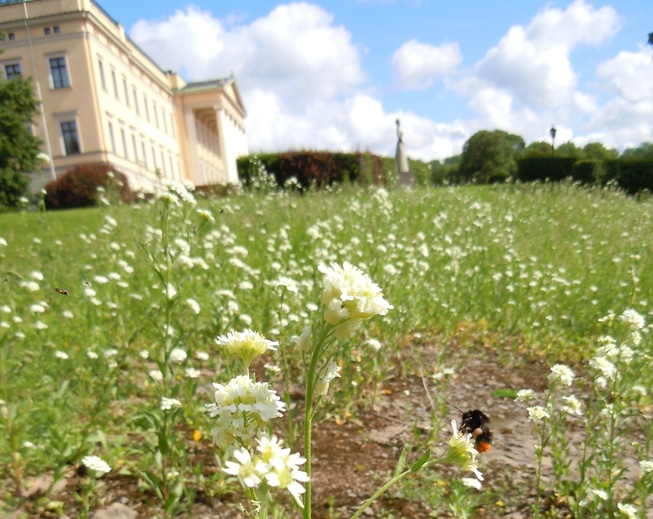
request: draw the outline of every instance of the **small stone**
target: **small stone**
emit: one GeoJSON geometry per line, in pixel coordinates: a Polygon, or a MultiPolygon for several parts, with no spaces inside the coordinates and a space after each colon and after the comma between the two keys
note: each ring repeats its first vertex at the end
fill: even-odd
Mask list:
{"type": "Polygon", "coordinates": [[[108,507],[104,509],[100,509],[93,514],[93,519],[135,519],[137,516],[137,512],[133,509],[127,506],[120,503],[114,503],[108,507]]]}

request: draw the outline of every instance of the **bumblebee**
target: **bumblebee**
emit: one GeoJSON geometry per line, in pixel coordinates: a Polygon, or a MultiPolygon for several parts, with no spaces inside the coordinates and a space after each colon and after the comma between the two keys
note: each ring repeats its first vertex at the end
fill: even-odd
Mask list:
{"type": "Polygon", "coordinates": [[[463,413],[459,431],[465,434],[470,433],[475,442],[475,448],[480,453],[484,453],[489,451],[491,447],[493,436],[492,432],[488,425],[490,421],[489,417],[480,410],[472,410],[463,413]]]}

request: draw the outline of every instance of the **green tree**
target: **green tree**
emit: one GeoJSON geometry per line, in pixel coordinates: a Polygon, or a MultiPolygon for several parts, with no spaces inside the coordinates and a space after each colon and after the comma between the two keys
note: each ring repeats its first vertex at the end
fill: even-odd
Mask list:
{"type": "Polygon", "coordinates": [[[16,77],[10,80],[0,77],[0,206],[17,207],[21,196],[25,193],[28,182],[26,173],[36,169],[38,162],[39,147],[40,141],[30,132],[30,126],[32,119],[38,112],[38,102],[34,94],[31,80],[20,77],[16,77]]]}
{"type": "Polygon", "coordinates": [[[431,171],[431,182],[436,185],[441,185],[455,182],[458,175],[458,170],[462,155],[456,155],[447,158],[442,161],[436,160],[429,163],[431,171]]]}
{"type": "Polygon", "coordinates": [[[618,150],[614,149],[608,149],[601,143],[596,142],[592,142],[584,146],[583,151],[583,159],[603,161],[607,160],[616,159],[619,154],[618,150]]]}
{"type": "Polygon", "coordinates": [[[524,153],[523,158],[531,158],[552,157],[552,148],[551,143],[546,142],[542,141],[538,141],[530,144],[526,147],[524,153]]]}
{"type": "Polygon", "coordinates": [[[488,183],[504,181],[510,177],[514,177],[517,172],[517,160],[522,156],[525,146],[522,137],[499,130],[491,131],[481,130],[468,139],[463,148],[462,158],[458,172],[460,182],[488,183]]]}
{"type": "Polygon", "coordinates": [[[564,157],[580,159],[584,157],[583,149],[577,147],[572,141],[568,141],[555,148],[555,157],[564,157]]]}
{"type": "Polygon", "coordinates": [[[647,142],[643,142],[639,147],[635,148],[628,148],[623,151],[620,158],[628,159],[653,160],[653,143],[647,142]]]}

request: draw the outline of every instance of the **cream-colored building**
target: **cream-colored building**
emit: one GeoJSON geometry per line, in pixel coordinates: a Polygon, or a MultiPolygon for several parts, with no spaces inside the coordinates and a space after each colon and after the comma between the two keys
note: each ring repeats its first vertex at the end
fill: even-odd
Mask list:
{"type": "Polygon", "coordinates": [[[165,180],[189,180],[198,185],[238,182],[236,158],[248,153],[244,122],[246,114],[234,77],[187,84],[177,73],[164,71],[131,41],[120,24],[114,20],[94,0],[0,0],[0,32],[4,33],[0,46],[0,72],[9,79],[18,73],[33,78],[43,114],[34,120],[34,130],[43,143],[43,151],[52,158],[51,165],[45,168],[45,182],[77,165],[102,162],[109,163],[128,176],[131,188],[153,191],[165,180]]]}

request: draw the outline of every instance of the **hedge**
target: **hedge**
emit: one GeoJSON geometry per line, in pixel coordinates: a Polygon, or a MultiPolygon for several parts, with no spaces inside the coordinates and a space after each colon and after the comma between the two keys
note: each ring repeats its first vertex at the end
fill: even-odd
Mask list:
{"type": "Polygon", "coordinates": [[[384,179],[381,158],[375,154],[358,152],[350,153],[335,153],[323,151],[292,151],[290,152],[261,154],[242,157],[238,159],[237,164],[239,177],[245,187],[260,187],[262,183],[269,183],[269,177],[273,177],[276,186],[284,186],[290,179],[294,178],[302,189],[306,189],[312,186],[319,187],[347,181],[367,184],[376,183],[382,183],[384,179]]]}

